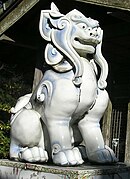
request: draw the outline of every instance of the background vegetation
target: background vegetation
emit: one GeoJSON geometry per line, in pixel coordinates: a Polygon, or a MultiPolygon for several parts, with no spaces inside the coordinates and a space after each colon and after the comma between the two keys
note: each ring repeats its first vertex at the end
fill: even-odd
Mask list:
{"type": "Polygon", "coordinates": [[[16,103],[17,99],[21,96],[31,92],[31,86],[30,79],[29,79],[32,74],[26,74],[17,69],[17,65],[12,67],[12,65],[9,65],[1,63],[0,66],[0,158],[7,158],[9,157],[9,153],[10,135],[10,116],[11,116],[10,112],[10,108],[14,106],[16,103]],[[25,77],[26,75],[26,79],[25,77]]]}

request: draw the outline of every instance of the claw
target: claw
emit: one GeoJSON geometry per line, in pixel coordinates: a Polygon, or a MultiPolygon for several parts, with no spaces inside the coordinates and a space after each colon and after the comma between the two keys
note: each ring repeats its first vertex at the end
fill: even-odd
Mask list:
{"type": "Polygon", "coordinates": [[[53,162],[58,165],[63,165],[63,166],[68,164],[68,161],[64,152],[62,152],[62,151],[58,153],[53,155],[53,162]]]}
{"type": "Polygon", "coordinates": [[[112,149],[111,149],[107,146],[105,146],[105,148],[94,152],[89,154],[88,157],[91,162],[99,163],[102,164],[107,163],[105,164],[110,163],[114,163],[118,162],[118,159],[116,158],[114,153],[112,149]]]}
{"type": "Polygon", "coordinates": [[[30,148],[26,148],[19,153],[19,159],[22,160],[30,162],[47,162],[48,160],[48,155],[47,153],[43,148],[39,147],[34,147],[30,148]]]}
{"type": "Polygon", "coordinates": [[[83,161],[79,150],[77,147],[75,147],[72,149],[64,150],[60,151],[57,153],[53,154],[52,158],[54,163],[58,165],[67,166],[72,166],[81,164],[85,161],[83,161]]]}
{"type": "Polygon", "coordinates": [[[105,144],[105,149],[109,151],[112,158],[112,162],[118,162],[118,160],[115,155],[112,149],[106,145],[105,144]]]}
{"type": "Polygon", "coordinates": [[[82,164],[84,161],[82,158],[81,154],[78,148],[76,147],[75,147],[71,150],[73,150],[75,158],[77,162],[77,164],[82,164]]]}

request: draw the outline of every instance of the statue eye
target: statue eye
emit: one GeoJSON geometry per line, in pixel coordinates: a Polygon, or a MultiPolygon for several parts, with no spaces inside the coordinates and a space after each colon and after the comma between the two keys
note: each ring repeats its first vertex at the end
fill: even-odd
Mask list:
{"type": "Polygon", "coordinates": [[[87,25],[84,23],[80,23],[78,24],[77,24],[80,28],[85,29],[83,30],[87,29],[87,25]]]}

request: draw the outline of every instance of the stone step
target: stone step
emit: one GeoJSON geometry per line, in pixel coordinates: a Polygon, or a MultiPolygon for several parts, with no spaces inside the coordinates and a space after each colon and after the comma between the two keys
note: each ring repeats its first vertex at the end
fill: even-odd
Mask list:
{"type": "Polygon", "coordinates": [[[93,165],[88,163],[80,166],[71,167],[67,167],[55,166],[51,164],[35,164],[19,162],[16,162],[4,159],[0,159],[0,179],[130,179],[130,166],[125,165],[124,163],[120,163],[113,165],[93,165]]]}

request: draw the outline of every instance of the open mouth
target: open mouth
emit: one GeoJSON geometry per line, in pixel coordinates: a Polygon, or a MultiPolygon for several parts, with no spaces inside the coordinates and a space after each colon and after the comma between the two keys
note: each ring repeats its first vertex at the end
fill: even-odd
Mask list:
{"type": "Polygon", "coordinates": [[[83,45],[89,45],[94,47],[99,43],[98,39],[94,38],[91,38],[86,40],[80,39],[77,37],[75,37],[74,40],[78,43],[82,44],[83,45]]]}
{"type": "Polygon", "coordinates": [[[97,44],[99,43],[97,39],[95,38],[90,38],[86,40],[80,39],[82,38],[75,37],[73,38],[72,39],[72,45],[80,55],[83,55],[84,53],[84,55],[88,53],[93,54],[95,53],[95,49],[97,44]]]}

